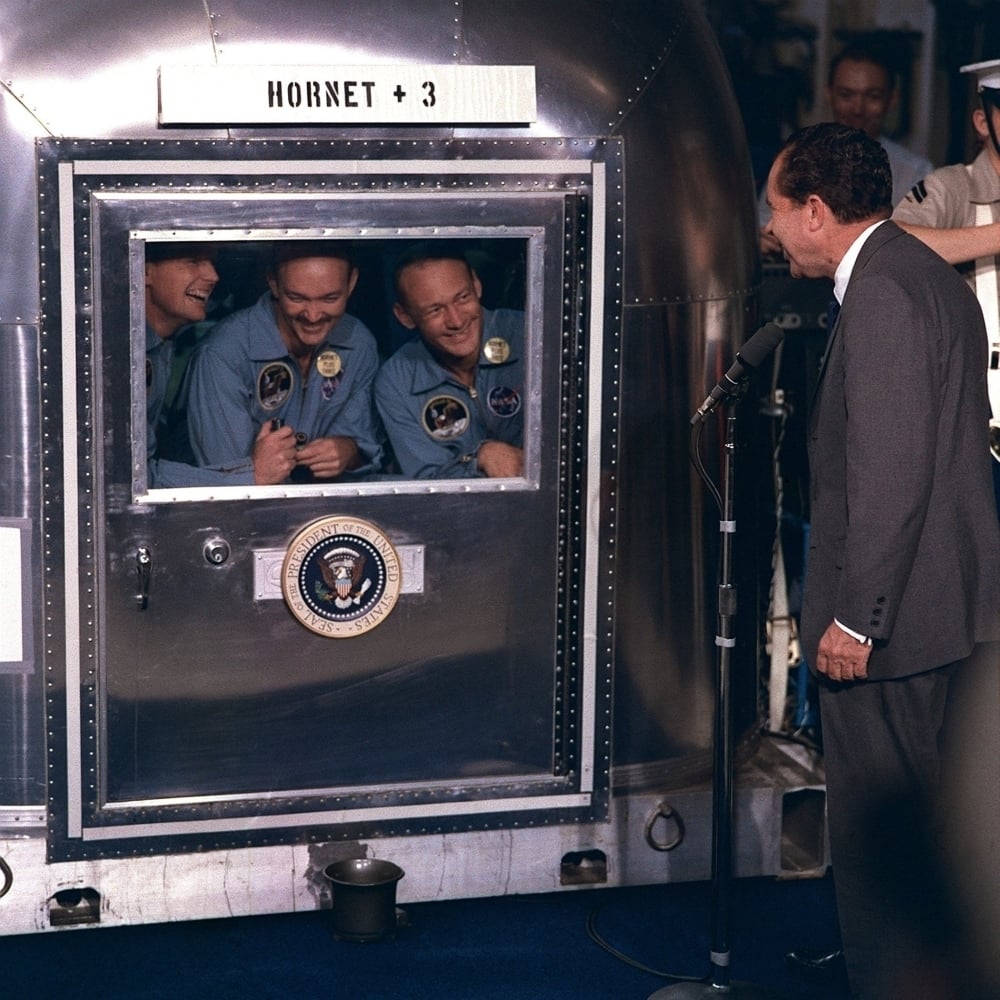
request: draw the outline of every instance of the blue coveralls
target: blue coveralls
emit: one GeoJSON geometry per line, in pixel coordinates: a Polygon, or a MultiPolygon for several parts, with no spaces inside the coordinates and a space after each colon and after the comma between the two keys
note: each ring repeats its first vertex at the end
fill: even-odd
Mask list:
{"type": "Polygon", "coordinates": [[[256,436],[265,421],[277,419],[294,429],[304,443],[322,437],[343,436],[355,439],[363,465],[350,473],[354,477],[379,470],[381,453],[370,389],[378,366],[376,342],[364,323],[345,314],[314,353],[313,362],[305,378],[283,342],[276,323],[272,297],[268,291],[254,305],[220,320],[192,357],[187,392],[188,426],[191,445],[199,466],[248,465],[256,436]]]}
{"type": "Polygon", "coordinates": [[[203,468],[157,457],[157,430],[161,417],[175,353],[174,338],[160,338],[148,324],[146,330],[146,358],[145,362],[146,410],[147,479],[149,488],[171,488],[189,486],[253,484],[253,470],[244,463],[240,469],[203,468]]]}
{"type": "Polygon", "coordinates": [[[483,341],[473,389],[465,386],[438,364],[419,336],[403,345],[382,367],[375,382],[375,402],[403,475],[409,478],[457,478],[482,476],[476,461],[477,450],[484,441],[495,440],[523,448],[524,370],[524,312],[509,310],[483,311],[483,341]],[[502,361],[490,361],[497,354],[486,349],[492,339],[504,341],[510,354],[502,361]]]}

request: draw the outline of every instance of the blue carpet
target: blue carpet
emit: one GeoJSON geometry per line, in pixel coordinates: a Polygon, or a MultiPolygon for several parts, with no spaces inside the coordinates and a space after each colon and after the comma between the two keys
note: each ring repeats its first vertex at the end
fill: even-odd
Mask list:
{"type": "MultiPolygon", "coordinates": [[[[665,885],[566,891],[554,894],[408,904],[404,908],[408,923],[393,938],[368,944],[334,940],[328,911],[116,928],[80,927],[49,933],[0,938],[0,990],[4,997],[33,1000],[91,996],[97,1000],[232,1000],[290,1000],[294,998],[359,1000],[644,1000],[670,982],[648,970],[697,977],[709,974],[711,887],[708,883],[677,883],[665,885]],[[609,952],[602,941],[642,969],[609,952]]],[[[730,906],[732,977],[768,989],[785,1000],[847,1000],[846,985],[837,981],[809,978],[785,968],[784,953],[794,948],[827,949],[838,943],[831,879],[798,880],[746,879],[734,883],[730,906]]]]}

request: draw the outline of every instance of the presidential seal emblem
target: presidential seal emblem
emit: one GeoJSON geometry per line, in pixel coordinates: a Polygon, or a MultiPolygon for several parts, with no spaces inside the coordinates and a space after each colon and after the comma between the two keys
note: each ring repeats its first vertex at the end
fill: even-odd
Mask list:
{"type": "Polygon", "coordinates": [[[344,638],[363,634],[381,623],[394,607],[401,587],[400,561],[395,548],[376,526],[361,519],[345,516],[328,516],[320,519],[303,528],[290,543],[283,563],[281,581],[283,596],[292,613],[305,627],[322,636],[344,638]]]}

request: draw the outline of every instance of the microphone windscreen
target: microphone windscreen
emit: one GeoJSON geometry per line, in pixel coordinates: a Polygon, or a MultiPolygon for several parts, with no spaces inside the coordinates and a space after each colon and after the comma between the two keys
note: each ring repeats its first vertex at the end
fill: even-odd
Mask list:
{"type": "Polygon", "coordinates": [[[738,354],[745,364],[755,368],[773,351],[783,339],[785,330],[773,321],[766,324],[755,332],[751,337],[740,349],[738,354]]]}

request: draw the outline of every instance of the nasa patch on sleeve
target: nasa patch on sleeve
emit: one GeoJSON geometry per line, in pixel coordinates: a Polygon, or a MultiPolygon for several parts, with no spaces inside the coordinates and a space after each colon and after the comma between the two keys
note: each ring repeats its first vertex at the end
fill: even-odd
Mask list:
{"type": "Polygon", "coordinates": [[[287,605],[297,620],[314,633],[333,638],[346,638],[364,634],[382,622],[395,606],[401,587],[400,560],[395,548],[377,526],[364,520],[347,516],[329,516],[317,520],[303,528],[289,544],[283,564],[281,578],[282,592],[287,605]]]}

